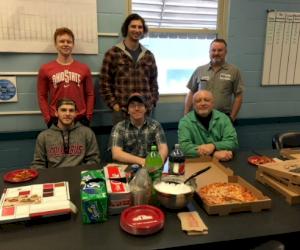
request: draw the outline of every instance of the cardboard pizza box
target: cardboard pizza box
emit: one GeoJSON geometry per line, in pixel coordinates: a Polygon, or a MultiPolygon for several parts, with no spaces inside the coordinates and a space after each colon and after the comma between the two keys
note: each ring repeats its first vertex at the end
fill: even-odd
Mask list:
{"type": "Polygon", "coordinates": [[[300,194],[300,185],[298,184],[294,184],[288,179],[272,173],[264,172],[264,171],[260,169],[256,171],[259,171],[265,175],[268,176],[273,179],[282,184],[290,190],[292,191],[300,194]]]}
{"type": "Polygon", "coordinates": [[[285,158],[288,159],[300,159],[300,148],[285,148],[280,150],[280,155],[285,158]]]}
{"type": "Polygon", "coordinates": [[[262,194],[262,192],[253,186],[241,177],[239,176],[235,176],[233,171],[229,168],[224,166],[217,160],[213,158],[209,157],[202,157],[200,158],[186,159],[185,172],[185,177],[188,177],[197,171],[211,165],[211,169],[200,175],[196,177],[197,191],[202,187],[209,184],[219,182],[238,183],[245,187],[249,190],[256,196],[258,200],[251,202],[237,202],[228,204],[214,205],[210,205],[202,202],[201,198],[197,192],[195,192],[195,198],[202,203],[203,207],[208,214],[227,215],[231,213],[248,211],[253,212],[258,212],[267,209],[271,209],[271,199],[268,197],[262,194]]]}
{"type": "Polygon", "coordinates": [[[290,187],[283,182],[271,175],[262,171],[263,170],[258,169],[256,172],[256,180],[257,180],[263,184],[268,186],[272,188],[277,191],[284,196],[287,202],[292,205],[295,204],[299,204],[300,202],[300,192],[290,187]]]}
{"type": "Polygon", "coordinates": [[[292,160],[288,160],[280,162],[268,163],[258,166],[258,170],[259,169],[264,172],[274,176],[283,178],[288,179],[290,183],[298,185],[300,184],[300,159],[294,159],[292,160]]]}

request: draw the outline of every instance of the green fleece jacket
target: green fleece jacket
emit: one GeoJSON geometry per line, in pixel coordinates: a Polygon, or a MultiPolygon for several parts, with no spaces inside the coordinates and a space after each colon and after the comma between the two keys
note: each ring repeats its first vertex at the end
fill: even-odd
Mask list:
{"type": "Polygon", "coordinates": [[[208,130],[199,122],[195,114],[195,110],[190,112],[180,120],[179,125],[178,135],[180,146],[184,153],[188,157],[198,157],[197,148],[199,145],[213,143],[217,150],[233,150],[238,147],[237,133],[230,120],[228,116],[221,112],[213,109],[212,113],[212,117],[210,121],[208,130]]]}
{"type": "Polygon", "coordinates": [[[44,168],[71,167],[75,167],[82,164],[100,164],[100,156],[98,146],[94,132],[88,127],[84,126],[77,122],[74,127],[67,131],[64,135],[62,130],[56,126],[52,124],[51,128],[41,132],[38,136],[36,143],[35,151],[34,155],[34,159],[32,163],[32,168],[44,168]]]}

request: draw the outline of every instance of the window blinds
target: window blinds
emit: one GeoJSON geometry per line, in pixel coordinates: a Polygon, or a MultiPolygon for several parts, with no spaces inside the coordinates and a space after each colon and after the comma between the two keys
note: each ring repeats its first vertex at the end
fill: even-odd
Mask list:
{"type": "Polygon", "coordinates": [[[198,0],[131,0],[132,6],[132,13],[138,13],[146,20],[147,24],[150,28],[183,29],[203,29],[216,30],[217,25],[218,9],[218,0],[204,0],[206,1],[198,0]]]}

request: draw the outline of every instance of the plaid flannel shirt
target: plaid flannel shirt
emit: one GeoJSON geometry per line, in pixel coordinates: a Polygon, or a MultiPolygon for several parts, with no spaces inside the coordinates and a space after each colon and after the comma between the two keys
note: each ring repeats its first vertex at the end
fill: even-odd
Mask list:
{"type": "Polygon", "coordinates": [[[114,104],[119,103],[122,109],[126,108],[127,99],[132,93],[137,92],[145,96],[148,101],[149,110],[154,106],[155,107],[159,97],[157,79],[157,68],[154,56],[151,52],[141,45],[142,52],[141,52],[136,63],[132,59],[131,55],[126,51],[123,43],[119,43],[106,52],[100,72],[100,92],[108,106],[112,108],[114,104]]]}
{"type": "Polygon", "coordinates": [[[148,117],[141,128],[137,128],[131,123],[130,118],[120,122],[114,126],[111,133],[110,144],[110,148],[115,146],[120,147],[126,152],[134,155],[142,157],[146,157],[148,152],[150,153],[151,145],[156,144],[154,145],[166,144],[166,139],[164,131],[162,127],[159,122],[148,117]]]}

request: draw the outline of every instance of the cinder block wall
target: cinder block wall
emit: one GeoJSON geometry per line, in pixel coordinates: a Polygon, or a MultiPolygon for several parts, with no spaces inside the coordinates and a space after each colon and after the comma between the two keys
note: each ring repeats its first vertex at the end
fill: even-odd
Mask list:
{"type": "MultiPolygon", "coordinates": [[[[289,130],[300,130],[300,124],[299,119],[300,115],[299,102],[300,86],[290,86],[262,87],[261,82],[265,36],[267,9],[273,9],[284,11],[300,12],[300,2],[293,0],[263,0],[259,1],[241,0],[230,0],[228,26],[228,61],[235,64],[241,69],[246,85],[246,90],[243,105],[239,115],[239,119],[248,119],[247,123],[237,127],[241,149],[262,148],[271,148],[271,136],[277,132],[289,130]],[[275,118],[266,124],[263,120],[252,123],[250,119],[275,118]],[[277,121],[275,117],[296,117],[296,119],[291,119],[284,122],[277,121]]],[[[41,115],[8,115],[0,115],[0,170],[8,168],[19,168],[31,163],[35,140],[26,138],[14,140],[6,138],[5,133],[16,133],[20,131],[39,131],[46,128],[41,115]]],[[[127,14],[128,3],[124,0],[97,0],[97,13],[98,31],[104,33],[120,33],[120,27],[127,14]]],[[[41,64],[55,58],[55,55],[43,54],[0,53],[0,72],[37,72],[41,64]]],[[[17,82],[19,97],[18,103],[0,103],[0,112],[29,111],[39,111],[36,98],[36,75],[17,76],[17,82]]],[[[99,36],[99,55],[76,55],[76,58],[88,64],[93,72],[98,72],[105,52],[114,44],[120,41],[121,37],[109,37],[99,36]]],[[[164,123],[177,123],[183,112],[183,105],[182,100],[174,103],[159,103],[154,118],[164,123]]],[[[98,94],[96,101],[96,110],[92,126],[95,127],[111,125],[111,116],[98,94]]],[[[174,128],[166,131],[170,149],[177,141],[177,132],[174,128]]],[[[108,134],[97,134],[102,153],[106,149],[108,134]]],[[[98,77],[94,75],[94,84],[98,93],[98,77]]]]}

